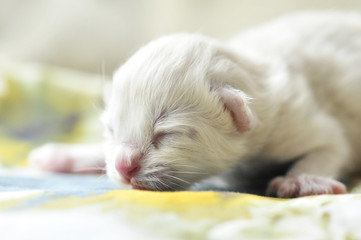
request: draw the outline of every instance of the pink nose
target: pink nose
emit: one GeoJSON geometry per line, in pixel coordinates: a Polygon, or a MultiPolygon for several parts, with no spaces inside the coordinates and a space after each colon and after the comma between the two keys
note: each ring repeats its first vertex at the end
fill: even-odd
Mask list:
{"type": "Polygon", "coordinates": [[[132,178],[138,172],[140,167],[139,164],[139,157],[132,158],[128,160],[126,158],[122,157],[118,159],[117,158],[115,165],[115,167],[119,174],[121,175],[125,182],[129,184],[132,178]]]}

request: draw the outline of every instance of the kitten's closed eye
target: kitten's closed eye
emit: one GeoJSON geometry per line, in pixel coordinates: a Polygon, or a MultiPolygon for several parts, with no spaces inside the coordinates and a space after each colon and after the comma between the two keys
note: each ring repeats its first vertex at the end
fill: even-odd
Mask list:
{"type": "Polygon", "coordinates": [[[178,132],[159,132],[157,133],[153,136],[152,143],[152,145],[157,149],[161,146],[162,142],[163,141],[167,138],[173,137],[173,136],[181,134],[178,132]]]}

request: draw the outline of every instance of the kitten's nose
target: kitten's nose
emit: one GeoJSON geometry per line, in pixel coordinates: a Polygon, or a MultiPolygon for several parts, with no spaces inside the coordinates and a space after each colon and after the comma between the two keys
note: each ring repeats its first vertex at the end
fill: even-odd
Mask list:
{"type": "Polygon", "coordinates": [[[129,158],[123,155],[118,158],[115,163],[115,167],[118,172],[122,177],[127,184],[129,184],[131,181],[132,177],[134,177],[139,170],[140,168],[139,162],[142,154],[138,153],[129,157],[129,158]]]}

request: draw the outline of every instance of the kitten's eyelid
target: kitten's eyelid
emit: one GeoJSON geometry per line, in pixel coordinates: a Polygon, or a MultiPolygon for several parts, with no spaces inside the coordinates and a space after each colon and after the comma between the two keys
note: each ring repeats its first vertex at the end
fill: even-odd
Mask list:
{"type": "Polygon", "coordinates": [[[158,131],[160,132],[156,132],[154,135],[154,137],[163,137],[173,135],[179,134],[177,135],[181,134],[181,132],[173,131],[158,131]]]}
{"type": "Polygon", "coordinates": [[[152,140],[152,144],[157,148],[159,148],[159,144],[160,145],[162,140],[167,137],[175,135],[180,134],[180,132],[172,131],[163,131],[155,133],[152,140]]]}

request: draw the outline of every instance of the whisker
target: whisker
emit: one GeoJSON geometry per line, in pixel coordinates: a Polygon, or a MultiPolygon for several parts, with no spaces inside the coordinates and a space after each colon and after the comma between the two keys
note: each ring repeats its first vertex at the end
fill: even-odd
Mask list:
{"type": "Polygon", "coordinates": [[[191,183],[187,181],[178,177],[172,175],[164,174],[166,176],[171,177],[177,180],[181,181],[185,183],[189,184],[191,183]]]}
{"type": "Polygon", "coordinates": [[[94,166],[92,167],[81,167],[75,168],[73,169],[80,170],[86,169],[95,170],[106,170],[106,168],[104,167],[98,167],[94,166]]]}
{"type": "Polygon", "coordinates": [[[169,163],[173,163],[168,165],[170,165],[178,167],[182,167],[194,169],[201,170],[203,170],[203,168],[190,165],[178,164],[173,164],[174,163],[172,162],[169,163]]]}
{"type": "Polygon", "coordinates": [[[167,184],[156,176],[154,176],[158,181],[157,182],[163,185],[164,186],[165,186],[170,190],[174,190],[174,188],[167,184]]]}
{"type": "MultiPolygon", "coordinates": [[[[171,180],[169,181],[171,185],[174,185],[180,187],[182,189],[184,189],[184,186],[181,185],[176,183],[177,182],[171,180]]],[[[174,187],[170,187],[171,190],[175,190],[175,188],[174,187]]],[[[167,175],[171,177],[173,176],[167,175]]],[[[176,180],[176,177],[175,178],[176,180]]]]}
{"type": "Polygon", "coordinates": [[[94,166],[92,167],[85,167],[83,168],[92,169],[105,170],[106,170],[106,167],[98,166],[100,167],[94,166]]]}
{"type": "Polygon", "coordinates": [[[162,185],[167,187],[167,189],[172,190],[174,190],[174,187],[172,187],[164,182],[162,181],[157,182],[161,184],[162,184],[162,185]]]}
{"type": "Polygon", "coordinates": [[[151,181],[152,185],[157,189],[155,190],[160,190],[158,191],[162,190],[161,187],[160,187],[156,184],[161,184],[165,186],[166,186],[166,187],[171,189],[171,187],[159,179],[157,176],[153,175],[152,178],[156,180],[154,181],[155,180],[151,181]]]}
{"type": "Polygon", "coordinates": [[[108,175],[106,174],[98,174],[100,175],[96,177],[96,181],[100,181],[104,179],[104,178],[108,178],[108,175]]]}
{"type": "Polygon", "coordinates": [[[171,186],[166,183],[160,179],[155,175],[151,175],[153,176],[150,176],[147,182],[149,184],[153,187],[151,188],[156,188],[154,189],[161,191],[165,189],[161,187],[161,186],[165,186],[168,190],[172,190],[173,192],[175,190],[174,187],[171,186]],[[161,185],[160,187],[159,184],[161,184],[161,185]]]}
{"type": "MultiPolygon", "coordinates": [[[[181,188],[181,189],[185,189],[185,187],[176,183],[177,182],[171,181],[171,184],[174,185],[175,185],[181,188]]],[[[174,190],[175,190],[175,188],[171,188],[174,190]]]]}
{"type": "Polygon", "coordinates": [[[148,171],[147,169],[146,174],[152,175],[157,172],[161,171],[163,169],[153,169],[148,171]]]}
{"type": "Polygon", "coordinates": [[[200,172],[196,172],[182,171],[172,170],[168,172],[174,173],[187,174],[205,174],[207,173],[200,172]]]}
{"type": "Polygon", "coordinates": [[[97,180],[101,180],[103,178],[108,178],[108,175],[106,174],[99,174],[99,177],[98,175],[97,180]]]}
{"type": "Polygon", "coordinates": [[[79,172],[94,171],[105,172],[106,170],[105,168],[101,167],[97,168],[99,167],[85,167],[83,168],[76,168],[72,170],[72,171],[76,173],[79,172]]]}

